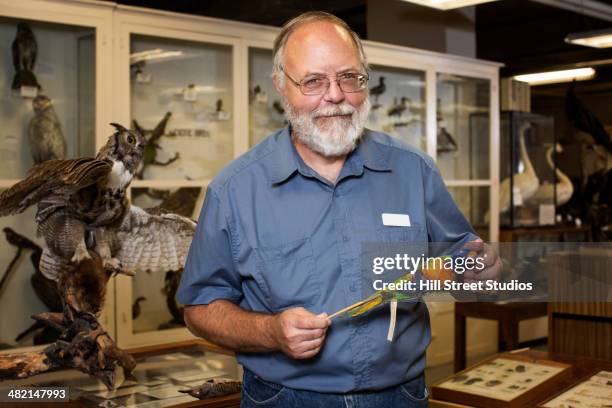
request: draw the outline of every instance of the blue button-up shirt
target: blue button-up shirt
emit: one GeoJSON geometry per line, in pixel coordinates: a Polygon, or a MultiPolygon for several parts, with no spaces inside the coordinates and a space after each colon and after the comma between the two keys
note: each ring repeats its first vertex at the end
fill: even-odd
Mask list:
{"type": "MultiPolygon", "coordinates": [[[[360,300],[362,296],[360,256],[361,243],[366,241],[461,242],[476,238],[471,227],[453,201],[432,159],[423,153],[386,134],[367,130],[356,150],[348,156],[335,185],[320,176],[303,162],[291,141],[289,127],[271,135],[261,143],[228,165],[209,185],[203,207],[177,295],[178,302],[187,305],[208,304],[218,299],[227,299],[247,310],[274,314],[299,305],[316,314],[323,312],[332,313],[360,300]],[[398,228],[383,225],[381,213],[409,214],[411,227],[398,228]]],[[[335,319],[328,330],[324,345],[316,357],[305,360],[294,360],[280,352],[237,354],[238,361],[263,379],[294,388],[336,393],[389,387],[419,376],[425,368],[425,352],[431,338],[427,307],[421,302],[399,304],[393,343],[386,340],[389,321],[388,305],[356,318],[335,319]]]]}

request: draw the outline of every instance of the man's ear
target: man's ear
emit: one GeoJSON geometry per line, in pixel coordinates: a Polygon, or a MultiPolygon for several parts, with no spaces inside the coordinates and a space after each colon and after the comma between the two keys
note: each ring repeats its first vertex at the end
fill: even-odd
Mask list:
{"type": "Polygon", "coordinates": [[[284,89],[281,88],[280,83],[278,76],[278,74],[274,74],[272,77],[274,85],[275,88],[278,95],[281,96],[283,95],[284,89]]]}

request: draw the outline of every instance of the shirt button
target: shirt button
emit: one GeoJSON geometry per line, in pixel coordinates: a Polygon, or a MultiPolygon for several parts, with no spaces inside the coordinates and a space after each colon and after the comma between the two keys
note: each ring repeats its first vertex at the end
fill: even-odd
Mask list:
{"type": "Polygon", "coordinates": [[[350,241],[350,238],[348,236],[344,235],[343,237],[343,241],[346,242],[350,241]]]}
{"type": "Polygon", "coordinates": [[[349,285],[349,289],[353,292],[356,292],[357,288],[356,282],[355,284],[354,282],[349,285]]]}

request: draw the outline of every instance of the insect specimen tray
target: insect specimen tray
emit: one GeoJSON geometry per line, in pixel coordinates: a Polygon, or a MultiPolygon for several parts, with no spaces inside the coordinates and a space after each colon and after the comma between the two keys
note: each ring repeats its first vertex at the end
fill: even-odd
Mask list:
{"type": "Polygon", "coordinates": [[[539,395],[547,396],[552,394],[559,389],[559,385],[572,376],[572,365],[551,360],[536,358],[526,355],[507,353],[501,353],[476,365],[455,374],[451,377],[443,380],[432,387],[432,397],[436,400],[447,401],[474,407],[489,408],[515,408],[526,407],[529,401],[537,400],[539,395]]]}

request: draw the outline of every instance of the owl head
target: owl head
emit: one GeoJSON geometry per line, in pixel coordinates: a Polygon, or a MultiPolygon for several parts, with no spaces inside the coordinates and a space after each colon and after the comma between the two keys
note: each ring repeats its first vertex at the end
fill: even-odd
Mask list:
{"type": "Polygon", "coordinates": [[[116,123],[110,123],[117,130],[109,138],[105,146],[98,152],[97,159],[104,160],[121,161],[129,172],[134,174],[143,156],[146,141],[142,135],[136,131],[128,129],[116,123]]]}
{"type": "Polygon", "coordinates": [[[46,96],[41,94],[35,97],[32,102],[32,106],[35,113],[38,114],[47,109],[48,108],[53,106],[51,99],[46,96]]]}

